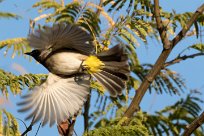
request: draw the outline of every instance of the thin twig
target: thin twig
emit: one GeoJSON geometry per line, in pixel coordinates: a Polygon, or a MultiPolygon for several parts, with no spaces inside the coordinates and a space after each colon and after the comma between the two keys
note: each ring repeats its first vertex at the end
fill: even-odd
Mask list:
{"type": "Polygon", "coordinates": [[[19,118],[15,118],[20,121],[24,124],[24,125],[26,129],[28,128],[25,122],[19,118]]]}
{"type": "MultiPolygon", "coordinates": [[[[130,105],[124,115],[124,117],[125,117],[129,118],[133,116],[134,112],[138,111],[139,110],[139,106],[143,97],[145,94],[150,85],[155,78],[164,66],[165,62],[172,50],[176,45],[185,35],[192,25],[196,20],[200,14],[204,11],[204,4],[202,4],[196,11],[192,16],[190,20],[187,23],[186,27],[182,29],[179,33],[170,43],[170,48],[163,49],[163,50],[153,67],[145,78],[144,80],[136,92],[136,93],[130,105]]],[[[164,48],[166,45],[167,47],[169,43],[164,41],[164,48]]],[[[157,2],[158,4],[158,0],[154,0],[157,2]]],[[[162,39],[165,37],[161,38],[162,39]]],[[[124,125],[126,124],[125,122],[124,125]]],[[[128,121],[127,122],[128,124],[128,121]]]]}
{"type": "Polygon", "coordinates": [[[35,116],[34,116],[29,126],[30,127],[26,127],[28,128],[20,135],[22,136],[26,135],[28,132],[32,130],[33,122],[35,118],[35,116]]]}
{"type": "Polygon", "coordinates": [[[88,2],[87,5],[97,9],[98,12],[97,13],[96,11],[97,15],[103,15],[103,17],[107,19],[110,25],[113,27],[115,23],[114,21],[110,16],[104,9],[102,6],[94,4],[95,3],[88,2]],[[100,14],[99,13],[100,10],[100,14]]]}
{"type": "Polygon", "coordinates": [[[53,14],[43,14],[33,19],[34,22],[36,22],[44,18],[47,18],[51,16],[53,14]]]}
{"type": "Polygon", "coordinates": [[[191,123],[192,124],[187,125],[185,130],[183,134],[181,135],[185,136],[189,136],[199,127],[204,123],[204,112],[202,112],[202,114],[191,123]]]}
{"type": "Polygon", "coordinates": [[[165,63],[164,66],[165,67],[167,67],[174,64],[179,63],[184,60],[189,59],[195,58],[195,57],[199,56],[203,56],[204,54],[203,52],[199,52],[201,53],[198,53],[190,55],[186,56],[188,55],[180,56],[170,61],[165,63]]]}
{"type": "Polygon", "coordinates": [[[36,133],[35,136],[37,136],[38,133],[41,125],[41,122],[39,125],[36,133]]]}
{"type": "Polygon", "coordinates": [[[25,136],[28,132],[32,130],[32,125],[33,127],[32,121],[31,123],[27,128],[21,135],[21,136],[25,136]]]}
{"type": "MultiPolygon", "coordinates": [[[[97,8],[96,15],[99,17],[102,10],[103,9],[97,8]]],[[[102,8],[103,0],[100,0],[99,5],[98,6],[102,8]]]]}
{"type": "Polygon", "coordinates": [[[34,29],[36,22],[42,19],[47,18],[53,15],[54,14],[43,14],[37,17],[32,20],[30,19],[29,29],[29,33],[33,32],[34,30],[34,29]]]}

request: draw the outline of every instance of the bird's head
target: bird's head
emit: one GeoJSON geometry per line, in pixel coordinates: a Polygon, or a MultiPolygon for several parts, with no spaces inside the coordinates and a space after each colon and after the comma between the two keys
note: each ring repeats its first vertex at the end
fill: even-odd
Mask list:
{"type": "Polygon", "coordinates": [[[32,52],[28,52],[24,54],[31,56],[36,60],[39,62],[40,62],[40,57],[41,51],[39,50],[33,50],[32,52]]]}

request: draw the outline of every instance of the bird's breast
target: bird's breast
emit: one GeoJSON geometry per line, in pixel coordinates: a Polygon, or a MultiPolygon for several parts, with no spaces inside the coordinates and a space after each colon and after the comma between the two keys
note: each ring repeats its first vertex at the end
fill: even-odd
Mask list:
{"type": "Polygon", "coordinates": [[[77,73],[78,73],[81,67],[82,62],[87,58],[87,56],[79,53],[74,52],[70,52],[66,51],[67,52],[59,52],[52,55],[46,60],[45,64],[49,71],[55,74],[70,75],[77,73]]]}

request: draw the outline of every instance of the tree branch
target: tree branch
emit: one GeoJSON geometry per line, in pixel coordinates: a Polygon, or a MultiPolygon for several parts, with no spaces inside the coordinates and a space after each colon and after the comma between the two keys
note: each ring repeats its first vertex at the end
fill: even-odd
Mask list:
{"type": "Polygon", "coordinates": [[[86,103],[85,102],[83,117],[84,115],[84,131],[87,131],[89,127],[89,112],[90,104],[90,100],[91,98],[90,97],[92,96],[88,95],[86,103]]]}
{"type": "Polygon", "coordinates": [[[99,5],[93,4],[95,3],[88,2],[87,5],[91,6],[97,9],[96,14],[97,12],[98,17],[100,14],[104,16],[102,17],[104,17],[108,20],[109,24],[113,27],[115,23],[113,19],[109,16],[107,12],[105,12],[102,6],[102,2],[100,6],[100,3],[99,5]]]}
{"type": "MultiPolygon", "coordinates": [[[[165,63],[165,62],[172,50],[175,46],[185,35],[192,25],[196,20],[200,14],[204,11],[204,4],[202,4],[196,11],[192,16],[190,20],[187,23],[186,27],[182,29],[179,33],[170,43],[170,48],[164,48],[158,59],[157,60],[155,64],[148,74],[145,78],[144,80],[136,92],[136,93],[130,105],[124,115],[124,117],[125,117],[129,118],[133,116],[134,112],[138,111],[139,110],[139,106],[142,99],[150,85],[155,78],[163,67],[165,63]]],[[[167,47],[169,43],[167,42],[169,41],[164,40],[164,47],[166,46],[167,47]]],[[[155,8],[157,8],[158,4],[157,0],[155,0],[155,8]],[[156,5],[157,3],[157,7],[156,5]]],[[[157,14],[159,13],[154,13],[157,14]]],[[[165,37],[161,38],[162,39],[165,37]]]]}
{"type": "Polygon", "coordinates": [[[180,56],[170,61],[165,63],[164,66],[165,67],[167,67],[174,64],[179,63],[184,60],[189,59],[195,58],[195,57],[199,56],[203,56],[204,54],[203,52],[198,53],[194,54],[187,56],[188,55],[180,56]]]}
{"type": "Polygon", "coordinates": [[[28,128],[21,134],[21,136],[25,136],[28,132],[32,130],[32,125],[33,127],[32,123],[28,126],[30,127],[26,127],[28,128]]]}
{"type": "Polygon", "coordinates": [[[204,4],[202,4],[196,11],[193,15],[190,20],[187,24],[179,33],[172,41],[173,46],[175,46],[186,34],[189,29],[198,17],[199,15],[203,13],[204,9],[204,4]]]}
{"type": "Polygon", "coordinates": [[[192,124],[187,125],[185,130],[183,134],[181,135],[185,136],[189,136],[199,127],[204,123],[204,112],[202,112],[202,114],[191,123],[192,124]]]}
{"type": "Polygon", "coordinates": [[[167,36],[166,25],[165,27],[161,19],[160,14],[159,4],[159,0],[154,0],[154,10],[156,22],[157,28],[159,32],[161,39],[161,40],[163,44],[165,49],[169,49],[170,47],[170,41],[169,41],[167,36]]]}
{"type": "MultiPolygon", "coordinates": [[[[96,15],[99,16],[101,11],[101,9],[99,8],[97,8],[96,15]]],[[[100,0],[99,5],[97,6],[102,7],[103,1],[104,0],[100,0]]]]}
{"type": "Polygon", "coordinates": [[[33,122],[33,121],[35,117],[34,116],[30,124],[26,129],[21,135],[21,136],[25,136],[28,132],[32,130],[33,122]]]}

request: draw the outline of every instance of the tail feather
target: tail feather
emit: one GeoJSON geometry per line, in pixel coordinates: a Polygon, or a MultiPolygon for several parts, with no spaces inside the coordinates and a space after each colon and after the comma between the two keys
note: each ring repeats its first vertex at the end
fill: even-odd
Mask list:
{"type": "Polygon", "coordinates": [[[114,61],[119,61],[117,62],[126,61],[128,58],[126,53],[125,52],[125,48],[124,50],[123,46],[119,45],[117,45],[112,48],[106,51],[102,52],[98,54],[97,55],[98,58],[102,61],[111,61],[109,60],[114,61]]]}
{"type": "Polygon", "coordinates": [[[117,70],[112,70],[108,68],[107,68],[102,69],[108,73],[112,73],[111,74],[116,76],[117,77],[121,78],[122,80],[127,81],[128,80],[128,76],[124,74],[124,73],[121,69],[119,73],[117,70]]]}
{"type": "Polygon", "coordinates": [[[104,66],[101,72],[97,73],[93,73],[93,75],[96,79],[99,82],[110,92],[111,96],[115,97],[116,96],[122,94],[122,90],[125,88],[125,84],[124,81],[128,80],[129,75],[130,71],[128,63],[128,58],[123,46],[119,45],[117,45],[107,51],[97,54],[97,56],[104,64],[104,66]]]}
{"type": "Polygon", "coordinates": [[[124,47],[120,45],[117,45],[107,51],[99,53],[97,56],[105,65],[103,70],[112,74],[117,75],[122,77],[119,78],[126,79],[127,81],[130,71],[130,69],[128,63],[128,57],[126,52],[125,51],[124,47]],[[123,78],[124,77],[126,78],[123,78]]]}
{"type": "Polygon", "coordinates": [[[111,74],[104,71],[100,71],[102,72],[94,73],[93,75],[99,83],[101,83],[104,87],[108,89],[112,97],[117,97],[115,96],[120,95],[122,94],[122,90],[125,86],[123,81],[119,78],[116,76],[111,74]]]}
{"type": "Polygon", "coordinates": [[[121,73],[127,76],[128,78],[130,71],[129,66],[127,62],[128,61],[117,62],[111,61],[107,61],[109,62],[102,62],[105,64],[104,68],[110,70],[114,72],[112,73],[118,72],[116,73],[121,73]]]}

